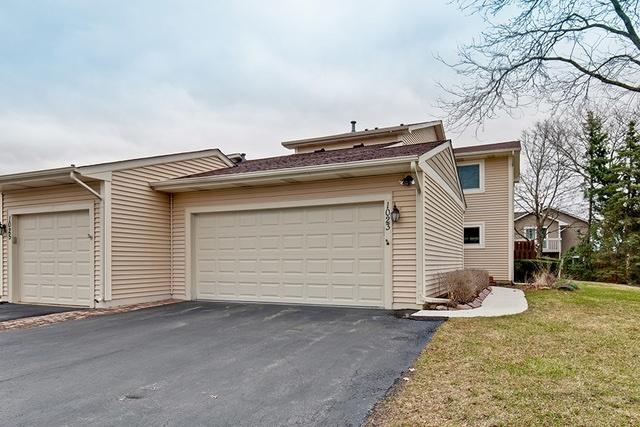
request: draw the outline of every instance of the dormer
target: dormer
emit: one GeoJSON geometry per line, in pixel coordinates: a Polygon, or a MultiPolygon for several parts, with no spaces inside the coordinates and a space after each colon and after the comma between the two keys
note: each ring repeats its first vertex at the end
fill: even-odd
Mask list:
{"type": "Polygon", "coordinates": [[[441,120],[410,124],[402,124],[390,127],[367,129],[357,132],[355,120],[351,122],[351,132],[325,136],[281,142],[284,147],[295,150],[296,154],[312,152],[320,150],[331,150],[349,148],[357,146],[396,143],[404,145],[447,140],[441,120]]]}

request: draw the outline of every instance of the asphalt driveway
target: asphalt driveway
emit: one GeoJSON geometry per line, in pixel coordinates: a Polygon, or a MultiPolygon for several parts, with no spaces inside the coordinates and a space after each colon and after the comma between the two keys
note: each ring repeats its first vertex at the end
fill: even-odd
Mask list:
{"type": "Polygon", "coordinates": [[[84,308],[74,307],[50,306],[4,303],[0,305],[0,322],[24,318],[71,311],[80,310],[84,308]]]}
{"type": "Polygon", "coordinates": [[[358,425],[398,378],[412,363],[441,322],[437,321],[416,321],[395,319],[389,312],[378,310],[188,302],[115,315],[67,322],[45,327],[0,332],[0,418],[5,425],[358,425]]]}

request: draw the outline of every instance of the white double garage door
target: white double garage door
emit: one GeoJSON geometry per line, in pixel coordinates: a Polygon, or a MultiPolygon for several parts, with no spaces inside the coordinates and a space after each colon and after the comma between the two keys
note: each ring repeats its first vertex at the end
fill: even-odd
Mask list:
{"type": "Polygon", "coordinates": [[[196,298],[204,300],[225,300],[383,307],[385,300],[385,241],[383,203],[371,203],[194,214],[192,226],[194,242],[193,246],[192,271],[196,298]]]}

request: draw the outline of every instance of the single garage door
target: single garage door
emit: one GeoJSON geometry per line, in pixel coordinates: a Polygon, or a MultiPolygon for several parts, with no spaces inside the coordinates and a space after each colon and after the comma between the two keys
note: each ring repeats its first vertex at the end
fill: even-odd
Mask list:
{"type": "Polygon", "coordinates": [[[18,254],[19,282],[18,297],[20,302],[50,304],[87,306],[91,305],[90,244],[89,211],[74,211],[23,215],[19,215],[18,228],[18,254]]]}
{"type": "Polygon", "coordinates": [[[200,214],[194,217],[194,265],[196,297],[202,299],[366,306],[384,307],[384,240],[382,203],[362,204],[200,214]]]}

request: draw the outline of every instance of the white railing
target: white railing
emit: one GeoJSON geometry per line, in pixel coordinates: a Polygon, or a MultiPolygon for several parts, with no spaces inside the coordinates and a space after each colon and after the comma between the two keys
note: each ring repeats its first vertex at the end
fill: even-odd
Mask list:
{"type": "Polygon", "coordinates": [[[560,252],[561,248],[561,238],[548,238],[543,241],[543,252],[560,252]]]}

